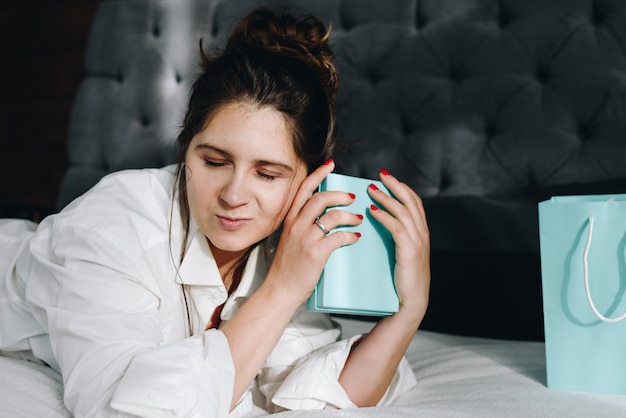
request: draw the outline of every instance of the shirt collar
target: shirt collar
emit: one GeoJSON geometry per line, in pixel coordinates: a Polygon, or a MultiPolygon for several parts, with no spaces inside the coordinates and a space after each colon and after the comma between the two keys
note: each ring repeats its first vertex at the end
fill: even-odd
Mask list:
{"type": "Polygon", "coordinates": [[[176,279],[177,283],[189,285],[210,286],[224,286],[216,262],[208,244],[207,238],[199,229],[193,220],[190,220],[190,228],[189,243],[186,250],[185,255],[180,265],[176,279]]]}
{"type": "MultiPolygon", "coordinates": [[[[176,279],[177,283],[189,285],[223,287],[223,282],[218,267],[208,243],[206,236],[201,232],[193,220],[190,220],[190,237],[185,256],[180,266],[176,279]]],[[[229,299],[248,298],[256,291],[266,276],[268,268],[265,245],[261,244],[251,252],[240,283],[229,299]]]]}

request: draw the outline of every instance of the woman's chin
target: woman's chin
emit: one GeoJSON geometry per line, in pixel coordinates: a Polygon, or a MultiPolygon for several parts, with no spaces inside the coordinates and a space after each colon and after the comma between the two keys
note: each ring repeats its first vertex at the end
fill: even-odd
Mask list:
{"type": "Polygon", "coordinates": [[[249,240],[237,239],[226,239],[219,237],[215,237],[213,238],[209,237],[209,241],[211,248],[213,251],[217,250],[223,252],[236,253],[240,253],[245,251],[255,243],[249,240]]]}

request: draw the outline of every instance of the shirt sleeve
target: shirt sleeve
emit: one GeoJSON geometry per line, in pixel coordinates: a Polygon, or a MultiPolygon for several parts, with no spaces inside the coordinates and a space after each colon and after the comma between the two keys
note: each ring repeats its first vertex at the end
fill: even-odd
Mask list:
{"type": "Polygon", "coordinates": [[[150,282],[150,273],[142,270],[142,263],[89,229],[71,227],[66,230],[55,230],[54,236],[41,236],[31,243],[32,260],[30,267],[27,297],[32,313],[48,332],[51,348],[64,380],[64,399],[68,408],[75,416],[88,417],[142,416],[161,417],[227,416],[232,397],[234,377],[234,366],[225,336],[219,331],[211,331],[185,338],[182,312],[180,339],[165,340],[162,310],[165,301],[158,286],[150,282]]]}
{"type": "MultiPolygon", "coordinates": [[[[266,398],[266,407],[269,412],[277,412],[283,410],[303,410],[332,408],[347,409],[356,407],[339,382],[339,377],[354,343],[360,339],[363,335],[356,335],[348,339],[339,340],[340,328],[326,316],[315,313],[305,312],[307,308],[303,307],[294,317],[291,328],[285,332],[292,335],[281,341],[266,366],[259,375],[259,389],[266,398]],[[308,346],[309,352],[296,359],[284,351],[290,346],[296,352],[308,346]],[[319,327],[316,334],[312,330],[314,326],[319,327]],[[300,337],[296,338],[297,333],[300,337]]],[[[407,360],[403,358],[396,371],[390,385],[377,405],[387,405],[416,384],[416,378],[407,360]]]]}
{"type": "Polygon", "coordinates": [[[117,386],[111,403],[112,409],[143,417],[206,417],[208,413],[217,417],[225,417],[229,414],[234,382],[234,368],[226,338],[221,331],[211,330],[197,336],[156,349],[148,350],[135,355],[129,367],[117,386]]]}

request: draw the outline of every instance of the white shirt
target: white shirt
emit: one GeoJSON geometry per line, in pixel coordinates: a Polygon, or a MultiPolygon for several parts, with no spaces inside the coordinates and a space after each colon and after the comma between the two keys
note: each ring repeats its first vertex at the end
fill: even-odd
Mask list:
{"type": "MultiPolygon", "coordinates": [[[[63,375],[65,403],[75,416],[120,416],[231,417],[284,409],[347,408],[355,407],[337,380],[356,337],[339,342],[340,330],[326,315],[307,311],[304,305],[299,308],[252,385],[229,415],[235,373],[227,339],[219,329],[203,330],[215,308],[226,301],[221,317],[226,322],[258,287],[265,276],[270,258],[268,246],[257,247],[251,255],[239,287],[229,298],[206,239],[192,220],[190,227],[189,244],[183,261],[179,264],[183,234],[177,203],[173,196],[174,167],[126,171],[110,175],[60,213],[46,218],[39,226],[23,221],[0,221],[0,351],[28,353],[52,366],[63,375]]],[[[415,376],[404,359],[380,404],[386,404],[415,384],[415,376]]]]}

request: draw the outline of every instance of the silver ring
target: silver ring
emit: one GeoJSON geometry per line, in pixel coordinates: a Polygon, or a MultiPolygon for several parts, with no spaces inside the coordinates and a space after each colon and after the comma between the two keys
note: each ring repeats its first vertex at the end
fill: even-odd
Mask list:
{"type": "Polygon", "coordinates": [[[325,235],[327,235],[331,232],[319,221],[319,218],[317,218],[314,223],[325,235]]]}

